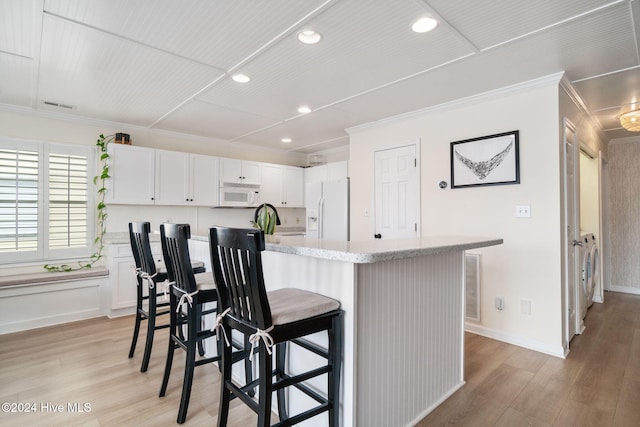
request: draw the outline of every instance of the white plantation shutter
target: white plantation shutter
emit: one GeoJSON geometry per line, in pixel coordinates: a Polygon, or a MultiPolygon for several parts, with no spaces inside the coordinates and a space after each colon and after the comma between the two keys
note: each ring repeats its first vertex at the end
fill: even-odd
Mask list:
{"type": "Polygon", "coordinates": [[[88,228],[89,224],[88,211],[88,160],[86,156],[79,156],[49,153],[49,228],[48,245],[49,249],[72,248],[85,248],[88,243],[88,228]]]}
{"type": "Polygon", "coordinates": [[[95,199],[92,182],[94,150],[90,147],[22,141],[0,138],[0,264],[30,261],[43,261],[89,257],[93,251],[94,212],[91,208],[95,199]]]}
{"type": "Polygon", "coordinates": [[[35,252],[38,248],[38,234],[39,220],[38,215],[39,193],[39,162],[40,156],[38,151],[10,149],[0,149],[0,253],[25,252],[35,252]]]}

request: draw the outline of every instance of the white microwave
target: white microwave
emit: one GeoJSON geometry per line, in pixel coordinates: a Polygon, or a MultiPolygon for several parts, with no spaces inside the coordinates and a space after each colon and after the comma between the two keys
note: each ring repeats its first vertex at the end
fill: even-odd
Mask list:
{"type": "Polygon", "coordinates": [[[220,206],[225,207],[256,207],[261,204],[260,197],[260,189],[256,187],[251,188],[247,187],[220,187],[220,206]]]}

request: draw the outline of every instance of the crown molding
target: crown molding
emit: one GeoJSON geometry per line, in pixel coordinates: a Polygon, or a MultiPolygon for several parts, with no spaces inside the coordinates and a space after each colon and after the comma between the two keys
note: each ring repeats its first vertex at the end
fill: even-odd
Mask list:
{"type": "Polygon", "coordinates": [[[487,101],[488,100],[524,92],[536,88],[559,84],[565,72],[560,72],[523,82],[470,96],[416,110],[348,128],[346,130],[350,135],[364,131],[379,128],[387,125],[404,121],[420,116],[431,113],[436,112],[446,111],[487,101]]]}
{"type": "Polygon", "coordinates": [[[610,140],[608,144],[611,145],[617,145],[631,143],[639,143],[640,141],[640,135],[639,136],[619,138],[610,140]]]}
{"type": "Polygon", "coordinates": [[[59,112],[41,110],[9,104],[0,103],[0,112],[7,112],[20,114],[34,118],[56,120],[65,122],[98,127],[112,128],[133,133],[137,131],[160,136],[205,144],[214,144],[220,147],[227,148],[242,148],[252,151],[256,151],[268,153],[275,153],[303,160],[306,159],[306,154],[292,152],[287,150],[265,147],[215,138],[177,132],[148,127],[92,118],[59,112]]]}

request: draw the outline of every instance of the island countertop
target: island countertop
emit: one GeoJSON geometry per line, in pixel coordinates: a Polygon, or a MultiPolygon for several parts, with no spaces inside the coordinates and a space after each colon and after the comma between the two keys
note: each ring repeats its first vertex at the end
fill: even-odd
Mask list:
{"type": "Polygon", "coordinates": [[[265,243],[266,250],[310,257],[363,264],[402,259],[453,251],[459,251],[503,244],[503,240],[499,238],[461,236],[433,236],[413,238],[381,240],[351,241],[337,241],[297,236],[266,236],[265,243]]]}

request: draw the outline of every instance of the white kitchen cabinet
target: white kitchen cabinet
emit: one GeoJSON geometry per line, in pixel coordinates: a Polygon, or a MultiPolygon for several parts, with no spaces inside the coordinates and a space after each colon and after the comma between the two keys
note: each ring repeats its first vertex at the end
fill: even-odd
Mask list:
{"type": "MultiPolygon", "coordinates": [[[[137,298],[137,281],[135,269],[135,262],[131,250],[130,244],[114,244],[108,246],[108,258],[109,278],[111,290],[111,310],[135,307],[137,298]]],[[[156,261],[162,259],[160,242],[152,242],[151,245],[152,252],[156,261]]]]}
{"type": "Polygon", "coordinates": [[[147,205],[155,203],[155,150],[147,148],[113,143],[108,145],[109,163],[109,172],[110,178],[105,181],[107,190],[105,197],[106,203],[147,205]]]}
{"type": "Polygon", "coordinates": [[[257,185],[261,185],[261,180],[262,164],[258,162],[248,161],[236,159],[222,158],[220,160],[220,181],[224,184],[228,183],[257,185]]]}
{"type": "Polygon", "coordinates": [[[261,201],[265,203],[270,203],[277,207],[304,207],[304,174],[302,168],[273,164],[268,164],[264,163],[262,167],[261,201]]]}
{"type": "Polygon", "coordinates": [[[297,167],[284,166],[283,181],[282,180],[283,195],[286,207],[304,207],[304,169],[297,167]]]}
{"type": "Polygon", "coordinates": [[[348,161],[340,161],[338,162],[327,163],[325,166],[327,167],[327,180],[338,180],[350,177],[348,176],[348,161]]]}
{"type": "Polygon", "coordinates": [[[155,204],[159,205],[198,206],[215,206],[219,205],[218,196],[219,192],[218,177],[218,157],[161,150],[156,150],[155,204]]]}
{"type": "Polygon", "coordinates": [[[196,206],[219,206],[219,158],[211,156],[190,154],[189,159],[189,190],[189,204],[196,206]]]}
{"type": "Polygon", "coordinates": [[[189,201],[188,185],[189,165],[189,153],[160,150],[155,150],[155,204],[160,205],[186,205],[189,201]]]}
{"type": "Polygon", "coordinates": [[[304,170],[305,184],[325,181],[330,180],[336,180],[343,179],[348,177],[348,161],[341,161],[339,162],[334,162],[323,165],[307,168],[304,170]]]}
{"type": "Polygon", "coordinates": [[[283,169],[281,165],[271,164],[265,164],[262,165],[262,182],[260,196],[261,203],[269,203],[277,207],[282,206],[283,199],[282,192],[282,184],[283,169]]]}
{"type": "Polygon", "coordinates": [[[115,204],[194,206],[219,206],[219,161],[218,157],[116,144],[109,144],[110,178],[106,180],[107,191],[105,202],[115,204]]]}

